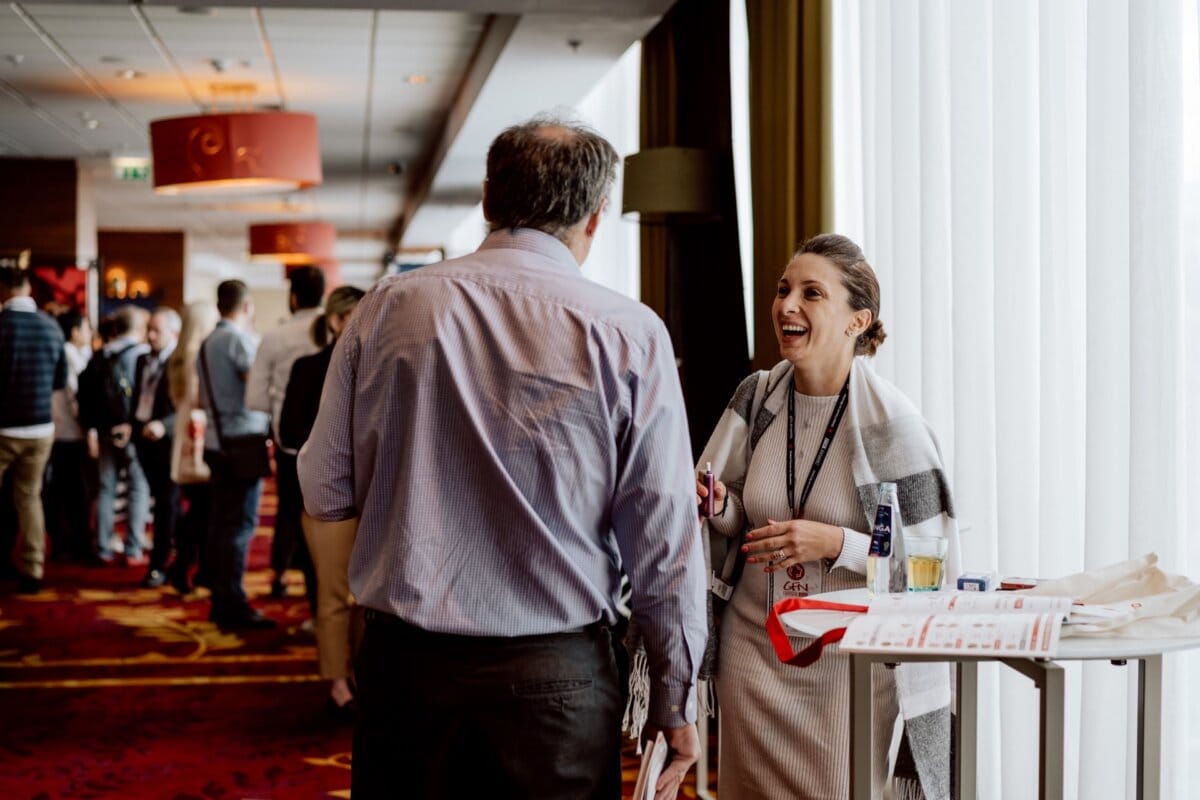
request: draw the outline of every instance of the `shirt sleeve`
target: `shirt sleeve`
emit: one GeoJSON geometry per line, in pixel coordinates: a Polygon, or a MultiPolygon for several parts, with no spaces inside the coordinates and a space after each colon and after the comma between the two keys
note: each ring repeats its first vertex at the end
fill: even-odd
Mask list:
{"type": "Polygon", "coordinates": [[[298,472],[305,509],[315,519],[321,521],[341,521],[358,516],[354,494],[354,398],[360,352],[359,328],[370,311],[362,301],[335,345],[312,431],[298,455],[298,472]]]}
{"type": "Polygon", "coordinates": [[[841,552],[830,569],[843,568],[859,574],[866,575],[866,561],[871,538],[869,534],[848,528],[843,528],[843,544],[841,552]]]}
{"type": "Polygon", "coordinates": [[[247,380],[245,400],[246,407],[250,410],[266,412],[270,413],[270,383],[273,370],[274,350],[272,338],[268,336],[262,342],[254,356],[247,380]]]}
{"type": "Polygon", "coordinates": [[[644,636],[651,681],[649,721],[661,727],[678,727],[696,720],[695,683],[707,636],[704,569],[699,526],[695,508],[694,485],[687,422],[673,354],[665,329],[660,327],[648,343],[645,365],[629,379],[630,422],[618,447],[618,473],[613,499],[613,529],[631,585],[633,615],[644,636]]]}

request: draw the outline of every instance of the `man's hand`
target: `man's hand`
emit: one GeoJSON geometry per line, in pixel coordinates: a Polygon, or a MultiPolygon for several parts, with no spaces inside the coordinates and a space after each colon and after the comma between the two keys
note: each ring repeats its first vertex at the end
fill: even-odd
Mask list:
{"type": "Polygon", "coordinates": [[[142,433],[143,437],[149,441],[153,442],[161,440],[165,436],[166,430],[162,420],[153,420],[145,424],[142,433]]]}
{"type": "Polygon", "coordinates": [[[655,800],[674,800],[677,796],[683,780],[689,770],[699,757],[700,743],[696,725],[691,724],[675,728],[661,729],[647,723],[642,732],[643,746],[652,746],[657,734],[661,730],[669,747],[669,759],[655,787],[655,800]]]}

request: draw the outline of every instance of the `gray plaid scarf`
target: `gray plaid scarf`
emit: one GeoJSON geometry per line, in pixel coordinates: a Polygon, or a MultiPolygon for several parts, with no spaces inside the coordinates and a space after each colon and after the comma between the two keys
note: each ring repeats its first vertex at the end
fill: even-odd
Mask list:
{"type": "MultiPolygon", "coordinates": [[[[950,541],[946,568],[951,579],[959,574],[960,549],[952,499],[935,436],[913,404],[894,386],[876,374],[865,358],[855,358],[852,366],[847,417],[843,424],[853,441],[852,473],[868,530],[872,524],[881,481],[897,482],[902,516],[907,531],[944,536],[950,541]]],[[[949,798],[950,707],[950,673],[947,665],[909,663],[896,668],[897,695],[919,782],[898,777],[895,789],[901,797],[949,798]]],[[[793,377],[793,366],[785,360],[770,370],[752,374],[742,382],[715,428],[699,461],[709,462],[728,488],[730,510],[744,517],[741,498],[750,457],[758,441],[783,408],[793,377]]],[[[638,736],[645,719],[644,706],[649,697],[639,632],[632,627],[627,642],[634,656],[630,704],[625,720],[633,736],[638,736]]],[[[715,624],[720,612],[709,593],[709,637],[700,672],[700,713],[712,713],[711,680],[716,677],[718,637],[715,624]]],[[[728,582],[733,573],[738,540],[724,537],[705,524],[707,565],[715,577],[728,582]]]]}

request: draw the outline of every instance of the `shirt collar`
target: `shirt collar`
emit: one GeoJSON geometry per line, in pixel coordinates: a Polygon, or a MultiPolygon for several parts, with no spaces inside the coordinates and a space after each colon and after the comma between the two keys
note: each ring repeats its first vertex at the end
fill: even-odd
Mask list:
{"type": "Polygon", "coordinates": [[[17,296],[11,298],[4,303],[4,308],[18,311],[33,312],[37,312],[37,305],[33,298],[29,296],[17,296]]]}
{"type": "Polygon", "coordinates": [[[581,267],[567,246],[556,238],[542,231],[530,228],[517,228],[515,229],[502,229],[491,232],[480,246],[479,251],[494,249],[510,249],[527,251],[546,257],[553,263],[555,268],[569,274],[580,275],[581,267]]]}
{"type": "Polygon", "coordinates": [[[130,346],[135,346],[139,344],[137,340],[130,336],[121,336],[105,344],[102,349],[107,354],[111,354],[125,349],[130,346]]]}

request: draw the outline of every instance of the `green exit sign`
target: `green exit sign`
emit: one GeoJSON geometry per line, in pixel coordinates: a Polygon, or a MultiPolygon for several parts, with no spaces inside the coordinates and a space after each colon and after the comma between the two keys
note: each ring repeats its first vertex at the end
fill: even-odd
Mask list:
{"type": "Polygon", "coordinates": [[[113,166],[114,176],[118,181],[139,182],[144,182],[149,179],[150,169],[150,160],[146,158],[128,157],[113,158],[113,166]]]}
{"type": "Polygon", "coordinates": [[[122,167],[119,177],[121,181],[144,181],[148,179],[149,175],[149,167],[144,165],[142,166],[128,166],[122,167]]]}

